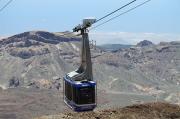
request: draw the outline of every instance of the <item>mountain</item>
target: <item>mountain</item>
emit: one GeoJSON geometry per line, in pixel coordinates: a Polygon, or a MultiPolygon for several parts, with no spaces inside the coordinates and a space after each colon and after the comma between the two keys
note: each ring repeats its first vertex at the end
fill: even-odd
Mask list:
{"type": "Polygon", "coordinates": [[[62,37],[59,35],[57,35],[58,33],[55,34],[43,31],[33,31],[31,32],[26,32],[16,35],[13,36],[5,39],[2,39],[0,42],[0,46],[3,47],[3,46],[7,48],[8,51],[7,51],[10,55],[20,57],[24,59],[32,57],[32,56],[41,55],[49,53],[49,48],[48,50],[47,44],[54,44],[54,45],[62,42],[79,41],[81,40],[78,38],[66,37],[62,37]]]}
{"type": "Polygon", "coordinates": [[[133,46],[131,45],[117,44],[105,44],[103,45],[99,45],[98,47],[103,50],[106,51],[116,51],[123,48],[129,48],[133,46]]]}
{"type": "MultiPolygon", "coordinates": [[[[63,105],[62,80],[65,74],[78,68],[80,64],[80,50],[81,44],[80,42],[81,38],[70,34],[66,32],[55,32],[55,33],[43,31],[29,31],[6,38],[2,39],[0,42],[0,87],[2,88],[0,98],[0,107],[7,111],[8,115],[2,110],[0,110],[0,116],[4,115],[6,117],[11,116],[25,118],[30,118],[47,114],[62,112],[68,108],[63,105]]],[[[104,50],[98,47],[95,49],[91,49],[93,68],[93,75],[94,79],[97,83],[98,93],[98,105],[97,110],[130,105],[136,103],[143,103],[157,101],[164,101],[178,104],[180,87],[180,42],[162,42],[157,45],[148,45],[148,47],[142,47],[136,46],[125,48],[111,52],[104,50]]]]}
{"type": "MultiPolygon", "coordinates": [[[[55,85],[60,85],[59,82],[66,73],[76,69],[79,66],[80,60],[79,54],[80,50],[80,38],[71,36],[63,36],[64,33],[53,33],[42,31],[33,31],[29,32],[26,32],[9,37],[0,41],[0,51],[1,55],[0,59],[0,84],[6,88],[11,87],[16,87],[21,86],[42,88],[40,87],[53,88],[57,86],[55,85]]],[[[94,75],[94,79],[100,83],[99,88],[109,91],[117,92],[121,91],[130,92],[143,92],[149,93],[161,91],[166,91],[169,87],[180,83],[179,76],[180,69],[179,60],[180,56],[179,51],[180,51],[179,42],[161,43],[158,45],[154,45],[147,41],[143,41],[138,44],[143,44],[143,46],[149,44],[148,47],[142,47],[136,46],[119,50],[115,52],[109,52],[103,51],[99,48],[95,49],[91,49],[94,75]]],[[[128,46],[117,45],[118,47],[130,47],[128,46]]],[[[112,46],[116,46],[116,45],[109,45],[112,46]]]]}
{"type": "Polygon", "coordinates": [[[138,45],[135,46],[142,47],[154,45],[151,41],[145,40],[142,41],[136,44],[138,45]]]}
{"type": "Polygon", "coordinates": [[[70,71],[73,66],[69,64],[68,59],[74,58],[72,59],[76,60],[79,54],[80,53],[76,51],[80,49],[78,48],[80,39],[79,37],[63,36],[64,33],[51,33],[43,31],[32,31],[30,32],[26,32],[9,37],[0,41],[0,67],[1,65],[0,72],[0,84],[5,88],[9,87],[26,86],[41,87],[42,84],[44,87],[51,88],[51,84],[59,85],[57,80],[61,77],[62,78],[65,72],[70,71]],[[57,79],[51,82],[50,82],[53,78],[57,79]]]}

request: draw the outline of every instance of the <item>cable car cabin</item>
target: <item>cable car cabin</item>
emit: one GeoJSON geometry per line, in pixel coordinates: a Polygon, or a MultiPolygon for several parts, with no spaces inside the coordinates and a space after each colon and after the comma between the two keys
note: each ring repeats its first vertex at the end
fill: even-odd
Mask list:
{"type": "Polygon", "coordinates": [[[63,83],[64,95],[64,102],[71,108],[75,111],[84,111],[93,110],[96,106],[96,83],[93,81],[76,81],[72,80],[68,74],[64,77],[63,83]]]}

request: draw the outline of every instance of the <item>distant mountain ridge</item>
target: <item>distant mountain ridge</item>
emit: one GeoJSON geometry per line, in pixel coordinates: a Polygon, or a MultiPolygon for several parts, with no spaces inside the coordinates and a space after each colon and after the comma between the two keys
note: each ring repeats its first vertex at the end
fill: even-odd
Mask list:
{"type": "Polygon", "coordinates": [[[60,42],[78,41],[79,41],[81,40],[77,37],[65,36],[63,36],[63,33],[52,33],[44,31],[29,31],[31,32],[26,32],[15,35],[1,40],[0,43],[1,45],[5,45],[10,44],[16,42],[27,42],[31,43],[31,40],[33,43],[33,41],[45,43],[56,44],[60,42]]]}
{"type": "Polygon", "coordinates": [[[108,51],[114,51],[124,48],[122,49],[126,48],[129,48],[133,46],[133,45],[117,44],[106,44],[102,45],[98,45],[100,46],[97,46],[103,50],[108,51]]]}
{"type": "Polygon", "coordinates": [[[15,35],[1,40],[0,43],[0,47],[6,46],[7,52],[13,56],[18,56],[22,58],[29,58],[36,55],[41,55],[45,54],[50,53],[49,49],[47,44],[57,44],[63,42],[74,42],[72,41],[79,42],[80,40],[80,38],[79,37],[63,36],[64,33],[52,33],[44,31],[29,31],[31,32],[26,32],[15,35]]]}

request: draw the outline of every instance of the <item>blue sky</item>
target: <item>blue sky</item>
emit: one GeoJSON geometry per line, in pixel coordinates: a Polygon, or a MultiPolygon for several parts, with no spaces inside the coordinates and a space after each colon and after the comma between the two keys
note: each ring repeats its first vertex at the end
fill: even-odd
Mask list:
{"type": "MultiPolygon", "coordinates": [[[[75,26],[80,23],[82,19],[86,17],[93,16],[97,18],[97,19],[114,10],[127,3],[132,0],[14,0],[9,6],[0,13],[0,36],[5,36],[23,32],[25,31],[38,30],[45,30],[54,32],[61,31],[71,30],[75,26]]],[[[124,15],[113,21],[108,23],[92,32],[122,32],[141,33],[172,34],[180,34],[180,0],[153,0],[141,7],[129,13],[124,15]]],[[[146,0],[137,0],[136,3],[123,10],[126,10],[146,0]]],[[[0,0],[0,7],[2,7],[9,0],[0,0]]],[[[116,15],[124,11],[122,10],[114,15],[116,15]]]]}

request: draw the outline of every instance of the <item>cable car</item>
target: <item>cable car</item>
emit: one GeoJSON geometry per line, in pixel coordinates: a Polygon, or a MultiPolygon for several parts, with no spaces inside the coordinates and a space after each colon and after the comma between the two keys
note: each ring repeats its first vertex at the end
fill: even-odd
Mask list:
{"type": "Polygon", "coordinates": [[[97,92],[96,83],[93,81],[73,81],[70,77],[69,75],[73,74],[71,73],[70,73],[64,77],[64,94],[65,92],[64,98],[64,102],[71,108],[75,111],[84,111],[93,110],[96,106],[96,96],[97,92]]]}
{"type": "Polygon", "coordinates": [[[91,56],[89,44],[89,39],[87,31],[87,28],[91,26],[97,20],[90,18],[83,20],[83,24],[76,27],[72,30],[75,32],[81,31],[82,39],[81,58],[81,63],[80,67],[76,70],[66,74],[63,79],[63,90],[64,102],[71,108],[75,111],[85,111],[92,110],[96,107],[97,97],[97,86],[95,81],[93,81],[92,68],[91,56]]]}

